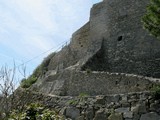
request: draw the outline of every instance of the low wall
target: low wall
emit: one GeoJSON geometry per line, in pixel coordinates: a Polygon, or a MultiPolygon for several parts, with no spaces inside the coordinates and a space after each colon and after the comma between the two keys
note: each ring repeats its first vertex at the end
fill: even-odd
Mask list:
{"type": "Polygon", "coordinates": [[[61,96],[46,95],[42,94],[32,93],[27,92],[22,99],[17,102],[16,101],[16,106],[22,106],[20,105],[20,101],[28,103],[37,102],[44,104],[47,108],[53,108],[57,110],[57,112],[58,112],[66,117],[66,120],[160,120],[160,100],[154,100],[150,92],[143,92],[124,94],[118,94],[103,96],[88,96],[84,94],[82,96],[82,94],[76,97],[66,96],[63,97],[61,96]]]}
{"type": "Polygon", "coordinates": [[[156,79],[149,78],[141,76],[138,76],[130,74],[117,73],[99,72],[90,71],[86,72],[71,70],[65,70],[62,72],[58,73],[54,75],[50,75],[37,81],[34,85],[31,86],[32,90],[43,93],[56,95],[67,96],[65,95],[73,96],[77,96],[82,93],[86,93],[86,94],[94,96],[95,95],[101,95],[118,94],[122,94],[132,92],[137,92],[149,90],[155,83],[154,84],[153,80],[156,81],[156,79]]]}

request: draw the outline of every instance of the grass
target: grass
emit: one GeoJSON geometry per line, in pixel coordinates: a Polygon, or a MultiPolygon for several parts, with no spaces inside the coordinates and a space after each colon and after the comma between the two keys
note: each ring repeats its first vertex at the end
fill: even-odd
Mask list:
{"type": "Polygon", "coordinates": [[[48,67],[51,60],[55,55],[57,53],[51,53],[51,54],[47,56],[39,66],[33,71],[32,75],[27,78],[28,79],[23,79],[21,82],[21,87],[24,88],[28,88],[37,81],[38,78],[43,76],[48,70],[48,67]]]}
{"type": "Polygon", "coordinates": [[[21,87],[24,88],[28,88],[37,81],[37,77],[31,76],[27,79],[23,79],[21,83],[21,87]]]}

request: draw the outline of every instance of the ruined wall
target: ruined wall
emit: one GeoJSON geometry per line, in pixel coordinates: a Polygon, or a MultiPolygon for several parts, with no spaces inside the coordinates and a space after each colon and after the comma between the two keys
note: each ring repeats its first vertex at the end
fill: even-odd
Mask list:
{"type": "MultiPolygon", "coordinates": [[[[100,95],[117,94],[133,92],[137,92],[149,90],[153,85],[155,81],[151,78],[147,78],[140,76],[131,75],[127,74],[110,73],[104,72],[91,72],[89,73],[85,72],[81,72],[73,70],[65,70],[65,71],[58,73],[54,75],[50,75],[44,78],[38,80],[31,88],[33,91],[37,91],[41,93],[57,95],[68,96],[77,96],[81,93],[86,93],[89,95],[100,95]]],[[[156,78],[157,82],[160,80],[156,78]]]]}
{"type": "MultiPolygon", "coordinates": [[[[149,0],[104,0],[104,1],[93,6],[91,10],[90,25],[90,33],[92,41],[99,41],[100,39],[104,39],[105,55],[104,61],[107,61],[108,64],[105,65],[109,67],[104,67],[104,70],[112,72],[121,72],[138,74],[142,75],[147,76],[159,77],[160,75],[159,70],[160,72],[160,41],[150,36],[149,35],[142,27],[141,18],[144,14],[146,10],[146,7],[149,2],[149,0]]],[[[95,61],[92,61],[93,66],[95,61]]]]}
{"type": "Polygon", "coordinates": [[[75,52],[73,51],[72,50],[70,46],[71,45],[68,45],[63,48],[62,49],[60,52],[56,53],[56,54],[51,60],[49,63],[48,68],[48,70],[53,70],[60,71],[69,66],[76,64],[78,60],[77,61],[77,56],[75,52]]]}
{"type": "Polygon", "coordinates": [[[88,69],[95,71],[102,71],[130,73],[147,76],[160,77],[160,41],[149,35],[142,27],[141,18],[146,11],[146,7],[150,0],[104,0],[104,1],[96,4],[92,7],[90,15],[90,19],[88,23],[86,23],[83,27],[78,30],[72,35],[72,39],[70,44],[59,52],[51,61],[49,65],[50,70],[56,69],[58,67],[63,68],[63,69],[76,64],[83,70],[88,69]]]}
{"type": "Polygon", "coordinates": [[[48,67],[49,67],[49,70],[62,69],[64,69],[70,66],[74,65],[79,61],[85,57],[83,56],[87,56],[88,51],[88,47],[89,48],[91,44],[90,39],[90,24],[89,22],[87,23],[81,28],[75,32],[72,36],[72,38],[70,44],[66,46],[52,58],[48,67]]]}
{"type": "Polygon", "coordinates": [[[88,50],[88,47],[89,49],[91,43],[90,42],[90,22],[87,23],[81,28],[74,33],[73,32],[72,39],[70,45],[73,50],[76,51],[77,51],[77,53],[80,59],[81,58],[85,55],[83,54],[86,54],[88,50]]]}
{"type": "Polygon", "coordinates": [[[16,103],[12,103],[17,107],[18,106],[24,105],[24,102],[29,104],[34,102],[35,103],[36,102],[44,104],[47,108],[52,108],[61,114],[65,116],[66,120],[160,120],[160,100],[156,100],[152,95],[152,93],[148,92],[143,92],[135,93],[137,92],[126,94],[118,94],[102,96],[92,96],[82,95],[75,97],[67,96],[63,97],[34,93],[27,91],[29,92],[24,92],[24,97],[21,97],[21,101],[19,101],[19,98],[15,98],[14,101],[16,103]]]}

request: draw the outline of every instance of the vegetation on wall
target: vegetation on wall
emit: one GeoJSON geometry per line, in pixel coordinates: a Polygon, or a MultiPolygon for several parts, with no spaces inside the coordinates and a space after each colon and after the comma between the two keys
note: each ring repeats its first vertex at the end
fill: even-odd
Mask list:
{"type": "Polygon", "coordinates": [[[160,38],[160,0],[150,0],[151,4],[150,2],[150,6],[149,4],[147,8],[147,12],[142,18],[142,20],[144,28],[150,32],[150,34],[158,38],[159,40],[160,38]]]}
{"type": "Polygon", "coordinates": [[[151,89],[152,94],[154,99],[159,100],[160,100],[160,85],[154,85],[151,89]]]}
{"type": "Polygon", "coordinates": [[[33,76],[28,77],[30,78],[24,79],[21,81],[21,87],[24,88],[28,88],[37,81],[37,77],[33,76]]]}
{"type": "Polygon", "coordinates": [[[25,107],[26,108],[22,111],[15,110],[11,112],[9,119],[10,120],[63,120],[65,119],[56,112],[57,111],[51,110],[50,110],[41,105],[37,103],[33,103],[29,105],[25,107]]]}
{"type": "Polygon", "coordinates": [[[48,57],[46,57],[43,61],[33,72],[33,74],[26,79],[23,79],[21,82],[21,87],[24,88],[28,88],[37,81],[38,78],[43,76],[46,72],[47,70],[48,72],[48,66],[51,60],[55,55],[57,53],[50,53],[52,54],[48,55],[48,57]]]}

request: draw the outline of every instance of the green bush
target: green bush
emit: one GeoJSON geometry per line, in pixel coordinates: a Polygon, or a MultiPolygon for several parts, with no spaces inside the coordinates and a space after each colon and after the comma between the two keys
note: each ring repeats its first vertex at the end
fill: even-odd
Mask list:
{"type": "Polygon", "coordinates": [[[10,115],[9,120],[64,120],[62,116],[61,116],[55,111],[47,109],[41,105],[39,104],[33,103],[29,105],[25,107],[26,108],[22,111],[17,111],[19,110],[12,111],[10,115]]]}
{"type": "Polygon", "coordinates": [[[152,94],[154,99],[158,100],[159,98],[160,100],[160,85],[154,85],[151,89],[152,94]]]}
{"type": "Polygon", "coordinates": [[[40,65],[33,71],[32,75],[38,77],[40,77],[42,75],[43,71],[42,64],[40,65]]]}
{"type": "Polygon", "coordinates": [[[45,58],[44,59],[42,63],[42,67],[46,67],[47,68],[51,60],[56,54],[55,52],[54,52],[50,54],[45,58]]]}
{"type": "Polygon", "coordinates": [[[43,61],[33,72],[31,76],[26,79],[23,79],[21,83],[21,87],[24,88],[28,88],[37,81],[38,78],[43,76],[46,72],[47,70],[48,72],[48,66],[50,62],[50,60],[54,57],[56,53],[52,53],[46,57],[43,61]]]}
{"type": "Polygon", "coordinates": [[[24,88],[28,88],[37,81],[37,77],[31,76],[27,79],[23,79],[21,82],[21,87],[24,88]]]}
{"type": "Polygon", "coordinates": [[[92,72],[92,70],[88,68],[86,70],[87,74],[93,73],[92,72]]]}
{"type": "Polygon", "coordinates": [[[71,100],[70,99],[67,103],[70,105],[73,105],[74,106],[78,104],[79,100],[75,99],[71,100]]]}
{"type": "Polygon", "coordinates": [[[160,0],[150,0],[150,4],[147,6],[147,10],[146,14],[142,17],[143,27],[147,30],[148,30],[150,34],[158,38],[159,40],[160,38],[160,28],[159,30],[160,22],[160,0]]]}

